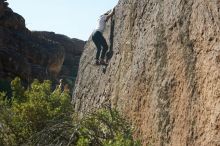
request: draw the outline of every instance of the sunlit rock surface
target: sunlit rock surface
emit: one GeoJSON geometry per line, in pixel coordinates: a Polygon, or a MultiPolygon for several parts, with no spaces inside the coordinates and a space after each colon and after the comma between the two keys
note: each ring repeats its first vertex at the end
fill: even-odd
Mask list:
{"type": "MultiPolygon", "coordinates": [[[[114,17],[115,23],[114,27],[113,48],[114,54],[107,69],[105,75],[101,66],[94,66],[92,63],[94,59],[95,51],[95,46],[91,40],[87,42],[84,53],[81,58],[79,72],[72,102],[77,110],[84,112],[108,104],[119,109],[133,124],[136,128],[135,136],[145,145],[193,146],[213,146],[220,145],[220,28],[220,3],[216,0],[209,1],[204,0],[120,0],[116,8],[116,12],[114,17]]],[[[110,21],[105,31],[105,36],[109,42],[110,32],[110,21]]]]}

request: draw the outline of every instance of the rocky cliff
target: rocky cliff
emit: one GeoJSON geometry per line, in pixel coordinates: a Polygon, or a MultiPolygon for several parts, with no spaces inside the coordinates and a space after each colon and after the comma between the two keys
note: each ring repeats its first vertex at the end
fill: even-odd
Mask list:
{"type": "Polygon", "coordinates": [[[84,41],[74,38],[72,39],[64,35],[58,34],[56,34],[53,32],[39,31],[35,31],[31,34],[41,39],[45,39],[50,41],[55,42],[61,45],[64,50],[64,58],[61,69],[57,77],[57,78],[61,79],[61,78],[65,80],[66,83],[71,82],[72,85],[74,81],[75,83],[75,79],[77,75],[79,64],[80,58],[82,54],[85,43],[84,41]]]}
{"type": "Polygon", "coordinates": [[[0,79],[2,80],[6,79],[10,80],[17,76],[21,77],[24,82],[29,82],[35,78],[42,80],[47,79],[58,80],[56,79],[64,76],[74,78],[77,67],[76,66],[79,61],[79,57],[83,51],[84,41],[69,38],[65,36],[56,34],[51,32],[32,32],[26,28],[24,18],[18,14],[8,7],[8,3],[4,0],[0,0],[0,79]]]}
{"type": "MultiPolygon", "coordinates": [[[[114,53],[107,68],[106,73],[103,73],[101,66],[95,66],[91,64],[95,51],[95,47],[92,41],[88,41],[81,59],[79,72],[73,98],[73,102],[76,109],[82,112],[110,103],[114,107],[118,108],[124,115],[128,117],[136,128],[135,137],[140,139],[144,145],[196,146],[213,146],[220,145],[220,2],[216,0],[209,1],[205,0],[120,0],[116,8],[113,30],[112,44],[114,53]]],[[[109,39],[111,26],[109,22],[105,32],[105,37],[109,39]]]]}

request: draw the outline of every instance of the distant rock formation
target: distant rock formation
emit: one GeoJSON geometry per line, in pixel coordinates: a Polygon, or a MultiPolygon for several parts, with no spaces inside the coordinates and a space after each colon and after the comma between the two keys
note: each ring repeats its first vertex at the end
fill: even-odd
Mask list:
{"type": "MultiPolygon", "coordinates": [[[[119,0],[116,10],[113,43],[113,48],[114,54],[104,75],[101,67],[95,67],[89,63],[95,58],[90,54],[95,54],[95,47],[91,39],[86,45],[85,50],[81,58],[79,71],[76,84],[73,98],[73,102],[77,110],[83,112],[107,104],[117,108],[128,118],[132,121],[133,125],[137,128],[135,135],[141,141],[144,146],[220,146],[220,0],[119,0]]],[[[105,37],[109,39],[110,33],[110,22],[105,31],[105,37]]]]}
{"type": "Polygon", "coordinates": [[[80,58],[83,51],[83,50],[85,43],[84,41],[77,39],[74,38],[72,39],[66,36],[60,34],[56,34],[52,32],[40,31],[35,31],[31,33],[33,34],[33,35],[38,37],[41,38],[47,39],[58,43],[63,47],[65,52],[65,56],[63,64],[60,72],[58,76],[60,78],[67,80],[71,80],[74,82],[77,75],[80,58]]]}
{"type": "Polygon", "coordinates": [[[62,35],[58,35],[52,32],[32,32],[25,27],[25,22],[24,18],[10,9],[6,0],[0,0],[0,79],[6,79],[10,80],[17,76],[21,77],[24,82],[29,82],[36,78],[40,80],[49,79],[56,81],[59,77],[66,76],[73,78],[76,74],[77,66],[79,61],[79,57],[83,50],[84,45],[84,41],[79,40],[75,39],[71,39],[67,37],[62,35]]]}

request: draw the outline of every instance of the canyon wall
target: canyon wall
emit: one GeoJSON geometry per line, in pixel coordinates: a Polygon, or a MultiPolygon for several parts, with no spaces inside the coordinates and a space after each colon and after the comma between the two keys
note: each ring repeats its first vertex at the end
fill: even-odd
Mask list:
{"type": "Polygon", "coordinates": [[[220,1],[216,0],[209,1],[205,0],[119,0],[113,20],[114,23],[109,22],[104,34],[107,39],[110,47],[112,46],[114,53],[105,72],[103,72],[103,67],[93,65],[94,58],[96,49],[92,41],[88,41],[81,59],[76,85],[72,101],[76,110],[83,112],[109,104],[118,109],[131,121],[135,128],[135,137],[141,140],[143,145],[178,146],[215,146],[220,145],[220,28],[220,1]],[[114,30],[112,39],[110,39],[110,30],[114,30]]]}

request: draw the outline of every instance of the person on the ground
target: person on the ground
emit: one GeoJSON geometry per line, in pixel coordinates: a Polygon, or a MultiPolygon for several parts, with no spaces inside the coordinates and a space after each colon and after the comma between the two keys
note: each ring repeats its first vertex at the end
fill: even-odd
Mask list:
{"type": "Polygon", "coordinates": [[[63,83],[63,79],[60,79],[59,82],[58,88],[59,88],[62,92],[64,88],[63,83]]]}
{"type": "Polygon", "coordinates": [[[108,49],[108,46],[106,41],[102,34],[104,30],[106,23],[114,14],[114,9],[112,9],[111,12],[108,12],[103,15],[101,15],[98,21],[98,22],[97,26],[92,35],[92,39],[97,48],[96,59],[95,57],[96,61],[96,65],[100,65],[99,64],[103,65],[107,65],[107,64],[105,60],[105,56],[108,49]],[[102,50],[102,54],[101,52],[102,50]],[[101,57],[100,55],[101,53],[101,57]]]}

